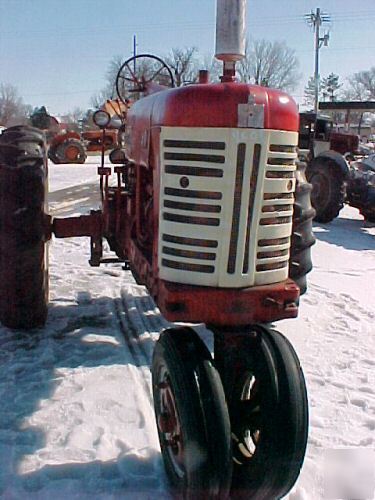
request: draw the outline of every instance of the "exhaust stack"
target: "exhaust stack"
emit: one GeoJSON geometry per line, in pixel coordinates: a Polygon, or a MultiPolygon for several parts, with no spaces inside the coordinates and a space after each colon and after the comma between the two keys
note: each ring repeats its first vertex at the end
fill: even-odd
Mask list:
{"type": "Polygon", "coordinates": [[[216,35],[216,49],[215,57],[224,62],[224,72],[223,81],[233,80],[235,75],[235,63],[240,60],[245,56],[246,27],[246,0],[217,0],[216,35]]]}

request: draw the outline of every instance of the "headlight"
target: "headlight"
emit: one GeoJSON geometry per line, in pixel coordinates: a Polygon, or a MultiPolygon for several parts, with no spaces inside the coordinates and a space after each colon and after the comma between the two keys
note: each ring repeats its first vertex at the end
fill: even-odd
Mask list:
{"type": "Polygon", "coordinates": [[[100,128],[102,128],[102,129],[107,127],[111,119],[110,114],[105,111],[101,110],[97,110],[94,114],[93,116],[93,120],[96,125],[100,128]]]}
{"type": "Polygon", "coordinates": [[[110,120],[110,125],[111,127],[116,129],[120,129],[122,125],[122,118],[117,115],[113,115],[110,120]]]}
{"type": "Polygon", "coordinates": [[[110,162],[113,164],[124,164],[126,161],[126,155],[124,150],[120,148],[114,148],[116,149],[112,150],[109,156],[110,162]]]}

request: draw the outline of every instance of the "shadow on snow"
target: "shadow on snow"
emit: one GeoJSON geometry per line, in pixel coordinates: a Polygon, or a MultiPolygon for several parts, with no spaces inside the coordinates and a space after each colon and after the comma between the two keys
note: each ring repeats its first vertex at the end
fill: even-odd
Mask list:
{"type": "MultiPolygon", "coordinates": [[[[71,480],[81,480],[77,492],[80,499],[88,496],[98,498],[106,492],[105,498],[126,495],[132,498],[158,498],[157,486],[161,482],[157,480],[163,473],[160,454],[143,458],[131,453],[110,462],[93,461],[86,463],[73,463],[45,466],[37,471],[21,475],[17,469],[25,455],[30,455],[46,446],[43,429],[36,427],[25,427],[22,422],[40,408],[41,401],[52,397],[60,382],[55,370],[59,368],[79,368],[118,365],[140,365],[125,347],[113,299],[106,297],[91,299],[90,294],[78,294],[77,304],[58,304],[65,299],[55,300],[50,306],[47,324],[45,328],[27,332],[0,328],[0,392],[2,396],[2,407],[0,411],[0,495],[27,493],[27,498],[32,498],[42,488],[44,493],[55,496],[58,490],[64,498],[64,482],[69,479],[70,485],[66,485],[65,498],[73,493],[71,480]],[[58,480],[58,485],[49,485],[50,480],[58,480]]],[[[152,352],[154,338],[139,339],[147,352],[152,352]]],[[[158,316],[157,310],[151,310],[152,301],[146,314],[158,316]]],[[[143,335],[145,328],[137,327],[137,335],[143,335]]],[[[145,358],[143,365],[147,367],[148,363],[145,358]]],[[[143,301],[142,310],[147,309],[143,301]]],[[[135,296],[134,301],[143,298],[135,296]]],[[[159,498],[165,498],[165,492],[159,498]]]]}
{"type": "Polygon", "coordinates": [[[317,239],[350,250],[355,250],[359,251],[375,249],[375,236],[369,233],[368,229],[375,226],[371,224],[367,226],[363,220],[357,220],[341,216],[331,222],[326,224],[320,223],[314,223],[314,234],[317,239]]]}

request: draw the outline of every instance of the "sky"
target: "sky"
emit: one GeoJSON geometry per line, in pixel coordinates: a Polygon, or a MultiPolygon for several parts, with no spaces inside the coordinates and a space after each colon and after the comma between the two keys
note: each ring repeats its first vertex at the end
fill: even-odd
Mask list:
{"type": "MultiPolygon", "coordinates": [[[[202,56],[213,56],[215,41],[215,0],[0,0],[0,83],[10,83],[15,85],[26,103],[36,106],[45,105],[51,114],[61,114],[80,107],[85,109],[90,106],[90,98],[105,85],[105,76],[108,65],[113,56],[120,55],[124,60],[132,55],[134,33],[137,37],[137,52],[164,56],[173,47],[197,47],[202,56]]],[[[332,72],[338,74],[342,81],[355,72],[368,69],[375,64],[375,41],[374,34],[375,12],[375,0],[252,0],[248,0],[247,15],[247,28],[248,36],[258,39],[285,41],[290,48],[294,49],[299,60],[302,77],[299,87],[292,94],[298,103],[303,101],[303,90],[314,69],[314,45],[313,30],[305,23],[304,16],[319,7],[330,16],[332,21],[325,29],[330,31],[329,47],[323,47],[320,51],[320,73],[322,78],[332,72]]]]}

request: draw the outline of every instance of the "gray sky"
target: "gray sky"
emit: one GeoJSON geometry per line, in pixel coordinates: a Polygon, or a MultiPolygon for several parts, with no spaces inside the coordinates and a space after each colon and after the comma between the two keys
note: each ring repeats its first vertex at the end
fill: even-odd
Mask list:
{"type": "MultiPolygon", "coordinates": [[[[173,47],[196,46],[203,56],[212,55],[214,50],[215,18],[215,0],[0,0],[0,82],[15,84],[26,102],[35,106],[46,105],[50,112],[54,114],[65,112],[77,106],[85,108],[89,106],[91,96],[103,87],[108,62],[115,55],[120,55],[125,59],[132,55],[132,35],[137,34],[138,52],[147,52],[162,56],[173,47]]],[[[257,39],[284,40],[290,48],[295,49],[303,76],[300,87],[292,95],[298,101],[303,101],[303,90],[308,78],[313,72],[314,57],[313,44],[313,33],[303,19],[303,15],[319,7],[331,16],[333,23],[325,28],[330,31],[331,40],[329,47],[321,49],[321,77],[327,76],[331,72],[337,73],[344,80],[349,74],[375,66],[375,0],[319,0],[248,0],[248,35],[257,39]]]]}

